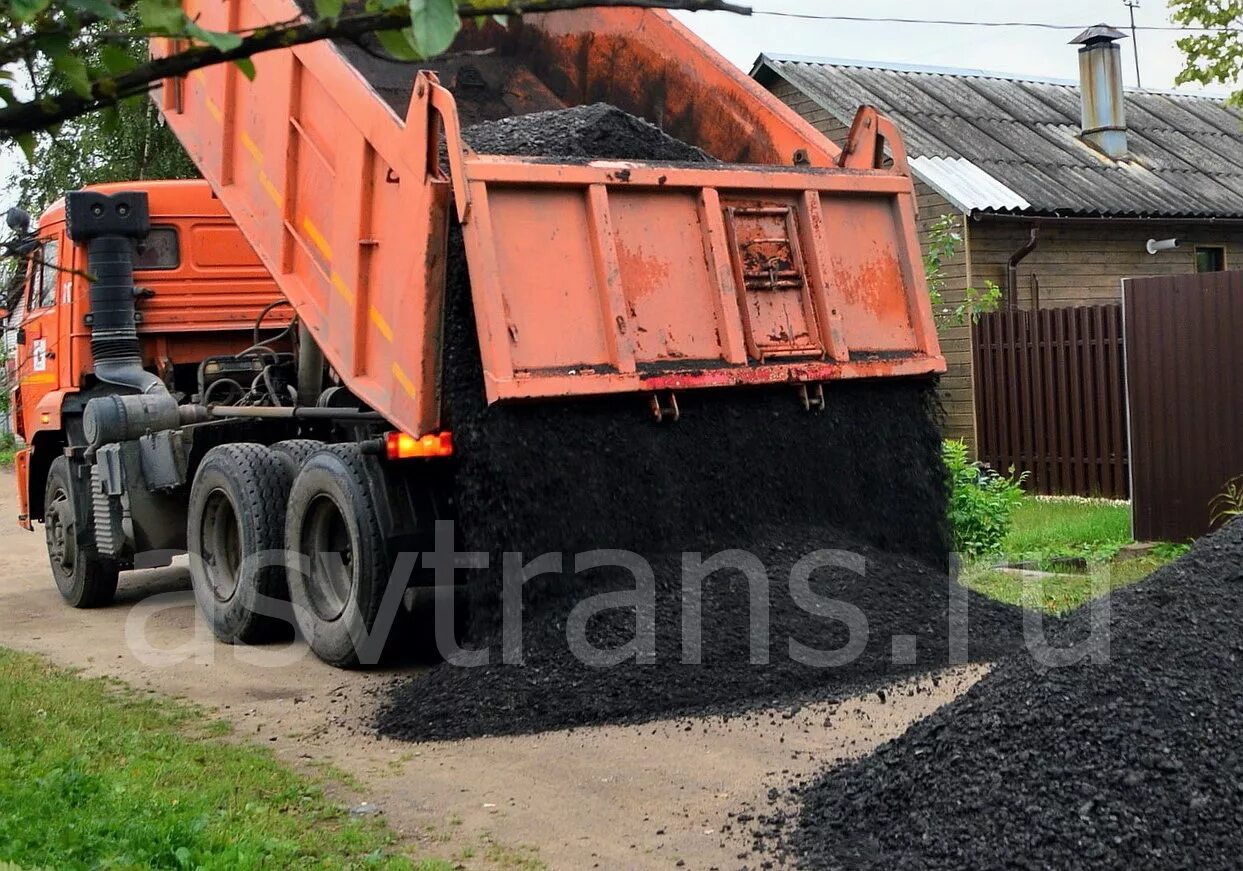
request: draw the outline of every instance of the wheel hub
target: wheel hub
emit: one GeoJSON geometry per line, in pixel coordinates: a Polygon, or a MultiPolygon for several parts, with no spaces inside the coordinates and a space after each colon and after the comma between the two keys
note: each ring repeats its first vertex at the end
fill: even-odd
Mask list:
{"type": "Polygon", "coordinates": [[[76,522],[68,495],[62,490],[57,490],[53,495],[45,513],[45,520],[49,553],[54,564],[59,565],[66,574],[72,574],[76,559],[76,522]]]}
{"type": "Polygon", "coordinates": [[[309,558],[308,598],[318,617],[327,621],[335,620],[343,613],[350,598],[354,584],[354,566],[352,542],[347,522],[334,500],[322,495],[310,507],[303,525],[302,550],[309,558]]]}

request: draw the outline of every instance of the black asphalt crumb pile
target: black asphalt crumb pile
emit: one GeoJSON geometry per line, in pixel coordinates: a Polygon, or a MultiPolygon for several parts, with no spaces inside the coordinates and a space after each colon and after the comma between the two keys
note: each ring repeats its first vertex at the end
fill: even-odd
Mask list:
{"type": "MultiPolygon", "coordinates": [[[[990,657],[1012,646],[1019,630],[1016,612],[970,595],[947,579],[946,481],[941,463],[935,381],[900,380],[830,385],[824,413],[806,412],[793,387],[740,391],[687,391],[679,395],[681,421],[656,424],[644,396],[487,406],[460,230],[450,243],[443,388],[456,448],[454,511],[459,549],[490,554],[490,568],[466,571],[470,616],[464,647],[489,651],[490,664],[473,668],[448,662],[392,686],[378,719],[380,732],[412,741],[533,732],[604,722],[637,722],[691,713],[725,713],[826,697],[948,662],[949,600],[958,594],[972,603],[975,657],[990,657]],[[752,646],[750,584],[739,570],[723,570],[705,581],[701,608],[683,606],[683,552],[714,554],[724,550],[743,550],[768,578],[767,636],[752,646]],[[525,562],[547,553],[563,554],[561,568],[521,586],[523,662],[504,664],[503,582],[506,552],[522,553],[525,562]],[[640,611],[649,622],[655,659],[604,667],[568,638],[582,638],[597,655],[628,651],[640,611]],[[576,571],[576,554],[618,549],[642,555],[653,576],[642,596],[634,573],[614,565],[576,571]],[[851,551],[855,561],[814,570],[797,601],[789,580],[800,559],[825,548],[851,551]],[[863,643],[833,669],[799,663],[791,650],[837,651],[853,638],[863,643]],[[851,635],[830,597],[847,603],[866,620],[866,634],[851,635]],[[606,594],[617,604],[577,623],[583,601],[606,594]],[[683,663],[688,638],[702,637],[702,664],[683,663]],[[684,613],[701,614],[702,631],[684,634],[684,613]]],[[[466,136],[480,150],[566,159],[688,160],[689,147],[610,107],[591,106],[483,125],[466,136]]]]}
{"type": "MultiPolygon", "coordinates": [[[[1029,653],[1016,654],[959,699],[866,758],[795,789],[802,813],[785,819],[779,811],[756,829],[758,851],[780,853],[803,868],[1235,868],[1243,855],[1243,557],[1243,520],[1198,543],[1190,554],[1136,586],[1112,595],[1107,663],[1090,663],[1043,670],[1029,653]]],[[[1085,611],[1049,630],[1050,644],[1061,648],[1090,639],[1091,614],[1085,611]]]]}
{"type": "MultiPolygon", "coordinates": [[[[567,636],[585,639],[599,656],[624,649],[636,639],[635,577],[620,568],[557,574],[523,588],[522,662],[502,663],[503,629],[495,625],[467,647],[488,649],[491,662],[475,668],[443,663],[390,686],[378,719],[378,730],[388,736],[416,742],[526,733],[605,723],[638,723],[689,715],[727,716],[758,708],[795,708],[807,702],[845,697],[886,685],[899,676],[939,669],[951,660],[948,638],[950,596],[961,596],[970,604],[970,658],[988,661],[1014,648],[1022,628],[1013,611],[972,595],[926,565],[836,538],[822,529],[785,527],[754,530],[745,543],[771,583],[752,587],[738,570],[719,571],[704,582],[700,607],[683,591],[681,554],[643,555],[653,574],[650,598],[642,599],[652,615],[651,663],[628,660],[615,666],[581,657],[567,636]],[[809,577],[801,606],[792,596],[789,581],[796,562],[815,551],[835,547],[849,551],[851,564],[819,567],[809,577]],[[599,611],[574,627],[574,611],[593,596],[620,595],[615,607],[599,611]],[[856,636],[840,618],[856,608],[866,621],[856,636]],[[752,612],[750,593],[767,586],[769,603],[752,612]],[[809,657],[822,653],[845,655],[844,661],[819,665],[809,657]],[[698,664],[682,661],[697,639],[701,645],[698,664]],[[698,614],[699,632],[685,629],[684,618],[698,614]],[[796,661],[793,645],[807,647],[796,661]]],[[[500,585],[500,572],[476,572],[486,583],[500,585]]]]}
{"type": "Polygon", "coordinates": [[[653,124],[606,103],[597,103],[563,110],[532,113],[478,124],[463,130],[463,139],[479,153],[572,160],[638,160],[686,163],[709,163],[715,161],[701,149],[669,136],[653,124]]]}

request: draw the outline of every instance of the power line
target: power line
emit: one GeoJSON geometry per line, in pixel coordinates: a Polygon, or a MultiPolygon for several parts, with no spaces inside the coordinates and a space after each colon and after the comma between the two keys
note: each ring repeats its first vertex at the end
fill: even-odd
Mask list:
{"type": "MultiPolygon", "coordinates": [[[[998,28],[1029,28],[1064,31],[1080,31],[1086,28],[1084,24],[1061,24],[1045,22],[1003,21],[978,21],[962,20],[834,15],[768,10],[753,10],[752,15],[819,21],[834,21],[852,23],[877,23],[998,28]]],[[[1135,30],[1142,31],[1223,33],[1243,33],[1243,27],[1213,27],[1166,25],[1139,25],[1135,30]]]]}

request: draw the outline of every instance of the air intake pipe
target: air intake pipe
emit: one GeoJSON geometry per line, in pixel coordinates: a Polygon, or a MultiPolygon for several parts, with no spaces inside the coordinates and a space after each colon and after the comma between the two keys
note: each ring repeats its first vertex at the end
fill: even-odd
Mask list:
{"type": "Polygon", "coordinates": [[[137,330],[136,291],[133,275],[134,242],[147,236],[151,226],[146,192],[129,192],[107,195],[92,191],[78,191],[66,195],[66,222],[70,239],[86,245],[91,279],[90,312],[86,321],[91,330],[91,347],[94,374],[101,382],[136,391],[137,395],[114,394],[90,399],[83,416],[84,433],[93,451],[103,445],[136,438],[148,432],[175,428],[181,421],[181,409],[160,378],[144,369],[137,330]]]}
{"type": "Polygon", "coordinates": [[[150,229],[148,200],[145,192],[125,192],[109,195],[91,191],[77,191],[66,195],[66,217],[68,234],[73,241],[87,244],[88,270],[91,276],[89,325],[91,330],[91,347],[95,375],[100,381],[146,393],[168,392],[160,378],[144,369],[136,327],[138,317],[135,306],[136,290],[133,278],[133,254],[135,241],[146,237],[150,229]]]}

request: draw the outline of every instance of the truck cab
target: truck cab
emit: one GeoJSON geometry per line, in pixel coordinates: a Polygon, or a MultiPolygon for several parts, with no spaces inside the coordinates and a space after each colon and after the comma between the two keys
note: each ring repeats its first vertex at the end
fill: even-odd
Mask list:
{"type": "MultiPolygon", "coordinates": [[[[258,315],[281,297],[275,283],[205,180],[125,182],[88,188],[103,194],[142,191],[148,196],[152,225],[145,239],[135,241],[134,268],[138,333],[144,367],[156,373],[173,392],[189,396],[196,388],[200,364],[211,357],[234,354],[252,344],[258,315]]],[[[65,200],[58,200],[43,214],[27,242],[29,253],[24,287],[10,323],[16,330],[15,351],[10,371],[14,431],[27,443],[16,459],[21,525],[28,529],[44,517],[44,487],[50,465],[69,443],[81,443],[82,413],[87,401],[103,387],[93,373],[90,337],[90,274],[85,246],[74,242],[67,234],[65,200]]],[[[278,327],[289,322],[288,310],[271,312],[264,324],[278,327]]]]}

